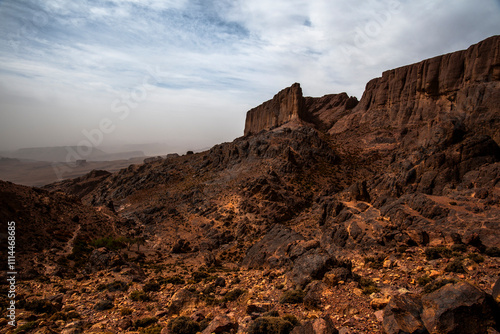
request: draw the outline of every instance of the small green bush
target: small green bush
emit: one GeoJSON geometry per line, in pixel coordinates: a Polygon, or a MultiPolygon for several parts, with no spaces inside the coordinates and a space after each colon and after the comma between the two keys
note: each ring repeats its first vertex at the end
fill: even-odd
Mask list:
{"type": "Polygon", "coordinates": [[[422,275],[424,276],[420,276],[417,280],[417,284],[420,286],[424,286],[430,283],[433,279],[426,275],[422,275]]]}
{"type": "Polygon", "coordinates": [[[484,257],[477,253],[470,253],[468,256],[469,259],[479,264],[485,261],[484,257]]]}
{"type": "Polygon", "coordinates": [[[496,247],[490,247],[485,250],[485,254],[490,257],[500,257],[500,248],[496,247]]]}
{"type": "Polygon", "coordinates": [[[467,251],[467,246],[464,244],[455,244],[451,246],[451,250],[454,252],[463,253],[467,251]]]}
{"type": "Polygon", "coordinates": [[[123,316],[131,315],[133,312],[133,310],[129,308],[124,308],[120,309],[120,315],[123,316]]]}
{"type": "Polygon", "coordinates": [[[305,292],[302,290],[291,290],[284,292],[281,296],[279,302],[282,304],[299,304],[303,302],[305,296],[305,292]]]}
{"type": "Polygon", "coordinates": [[[462,260],[460,259],[455,259],[447,265],[445,269],[445,272],[464,273],[466,273],[465,269],[464,269],[462,260]]]}
{"type": "Polygon", "coordinates": [[[161,334],[162,328],[160,325],[155,325],[146,328],[140,329],[139,332],[141,334],[161,334]]]}
{"type": "Polygon", "coordinates": [[[149,318],[144,318],[136,320],[134,323],[134,327],[137,328],[145,328],[158,322],[158,318],[154,317],[147,317],[149,318]]]}
{"type": "Polygon", "coordinates": [[[26,310],[31,311],[38,314],[44,313],[51,314],[55,313],[58,310],[56,306],[49,301],[44,299],[35,299],[25,303],[24,308],[26,310]]]}
{"type": "Polygon", "coordinates": [[[208,278],[210,276],[207,272],[201,271],[195,271],[197,272],[193,272],[192,275],[193,280],[197,283],[201,282],[202,280],[208,278]]]}
{"type": "Polygon", "coordinates": [[[163,278],[158,281],[162,284],[167,284],[180,285],[185,284],[185,280],[182,278],[178,276],[173,276],[171,277],[163,278]]]}
{"type": "MultiPolygon", "coordinates": [[[[128,290],[128,285],[126,282],[120,281],[115,281],[104,285],[104,288],[110,292],[121,291],[125,292],[126,291],[128,290]]],[[[101,287],[100,284],[99,287],[101,287]]]]}
{"type": "Polygon", "coordinates": [[[383,268],[383,264],[385,257],[382,255],[380,255],[376,257],[372,256],[367,257],[364,259],[366,264],[370,267],[374,269],[379,269],[383,268]]]}
{"type": "Polygon", "coordinates": [[[95,310],[102,311],[110,309],[114,308],[112,307],[114,306],[112,301],[105,299],[107,300],[102,300],[96,303],[94,307],[95,310]]]}
{"type": "Polygon", "coordinates": [[[428,284],[424,287],[424,292],[426,293],[430,293],[437,290],[442,287],[446,285],[451,283],[454,284],[457,282],[455,279],[444,279],[440,280],[436,280],[428,284]]]}
{"type": "Polygon", "coordinates": [[[374,281],[368,278],[359,278],[359,282],[360,286],[362,289],[363,294],[369,295],[373,293],[379,292],[380,290],[376,285],[374,281]]]}
{"type": "Polygon", "coordinates": [[[161,285],[157,282],[149,282],[144,285],[143,290],[146,292],[151,292],[151,291],[155,292],[160,290],[161,289],[161,285]]]}
{"type": "Polygon", "coordinates": [[[452,250],[444,246],[438,246],[436,247],[430,247],[425,249],[425,255],[427,260],[433,260],[438,259],[444,257],[449,259],[452,255],[452,250]]]}
{"type": "Polygon", "coordinates": [[[253,321],[248,330],[248,334],[289,334],[293,330],[294,326],[291,322],[279,317],[260,317],[253,321]]]}
{"type": "Polygon", "coordinates": [[[225,302],[234,301],[236,300],[242,295],[246,292],[245,290],[238,288],[235,289],[230,291],[223,297],[223,301],[225,302]]]}
{"type": "Polygon", "coordinates": [[[105,247],[110,250],[118,250],[127,247],[127,245],[132,243],[132,240],[129,239],[125,237],[102,237],[104,238],[97,239],[92,241],[90,244],[96,248],[105,247]]]}
{"type": "Polygon", "coordinates": [[[295,327],[299,325],[300,325],[300,321],[293,315],[287,314],[282,317],[282,319],[290,322],[295,327]]]}
{"type": "Polygon", "coordinates": [[[184,316],[181,316],[174,319],[173,319],[168,322],[167,327],[169,331],[169,333],[174,334],[195,334],[201,330],[200,326],[199,324],[188,317],[184,316]]]}
{"type": "Polygon", "coordinates": [[[34,329],[38,327],[38,323],[36,321],[32,321],[17,327],[14,332],[15,333],[17,333],[27,331],[34,329]]]}
{"type": "Polygon", "coordinates": [[[81,315],[75,310],[71,310],[67,312],[67,315],[68,319],[81,319],[81,315]]]}
{"type": "Polygon", "coordinates": [[[130,299],[134,301],[149,301],[150,299],[148,295],[142,290],[134,290],[130,295],[130,299]]]}

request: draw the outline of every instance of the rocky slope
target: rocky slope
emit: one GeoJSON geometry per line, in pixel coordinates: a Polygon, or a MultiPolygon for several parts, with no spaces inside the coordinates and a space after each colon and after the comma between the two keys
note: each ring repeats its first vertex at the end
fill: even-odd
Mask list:
{"type": "MultiPolygon", "coordinates": [[[[104,332],[177,333],[232,333],[494,333],[499,330],[500,208],[500,152],[498,135],[500,80],[498,73],[500,37],[495,36],[465,50],[390,71],[369,82],[360,102],[344,93],[315,98],[303,97],[299,83],[282,91],[271,100],[248,112],[244,136],[201,153],[154,160],[113,173],[95,171],[83,177],[45,186],[46,190],[16,189],[38,193],[63,202],[70,197],[91,215],[109,217],[101,226],[109,232],[109,239],[94,242],[106,232],[99,229],[93,241],[86,239],[70,254],[56,253],[44,263],[59,265],[58,275],[41,270],[36,280],[28,280],[20,284],[22,317],[27,332],[58,333],[104,332]]],[[[37,201],[22,200],[33,215],[52,218],[38,209],[37,201]]],[[[74,209],[70,207],[54,213],[63,216],[74,209]]],[[[54,219],[54,226],[66,226],[54,219]]],[[[43,250],[54,246],[42,243],[43,250]]]]}

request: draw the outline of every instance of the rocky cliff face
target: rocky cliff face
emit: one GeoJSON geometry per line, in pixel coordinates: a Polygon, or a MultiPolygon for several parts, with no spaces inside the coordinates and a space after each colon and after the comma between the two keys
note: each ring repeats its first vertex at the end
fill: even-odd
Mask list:
{"type": "Polygon", "coordinates": [[[326,95],[320,98],[303,97],[302,91],[300,84],[296,83],[291,86],[281,91],[270,100],[247,112],[244,135],[254,134],[264,130],[269,130],[295,120],[304,121],[312,123],[319,129],[323,130],[332,126],[334,122],[344,115],[343,112],[351,109],[357,105],[358,101],[355,97],[349,97],[346,93],[326,95]]]}
{"type": "Polygon", "coordinates": [[[291,86],[281,91],[270,100],[251,110],[247,113],[244,133],[247,135],[253,133],[257,133],[263,130],[268,130],[293,120],[300,119],[303,117],[304,111],[304,101],[300,84],[296,83],[291,86]]]}
{"type": "Polygon", "coordinates": [[[389,126],[407,131],[419,127],[420,134],[417,139],[423,146],[435,144],[432,138],[440,135],[441,130],[431,126],[435,123],[440,123],[443,127],[483,130],[496,141],[500,143],[500,119],[496,116],[500,103],[500,36],[494,36],[464,50],[436,57],[418,63],[383,72],[382,77],[371,80],[367,85],[361,101],[351,114],[345,116],[331,128],[330,133],[340,133],[359,125],[366,125],[372,129],[389,126]],[[426,122],[426,129],[421,129],[422,124],[426,122]]]}
{"type": "Polygon", "coordinates": [[[293,120],[300,120],[314,124],[317,129],[327,131],[331,134],[339,134],[361,126],[372,130],[390,127],[398,133],[408,134],[407,141],[425,147],[445,140],[450,131],[465,132],[471,129],[480,130],[500,144],[500,119],[496,114],[500,105],[500,36],[493,36],[464,50],[442,55],[413,64],[384,72],[382,77],[371,80],[367,85],[360,103],[356,99],[344,93],[328,95],[320,98],[303,97],[300,85],[296,83],[278,93],[274,98],[251,110],[246,114],[245,135],[253,134],[280,126],[293,120]]]}

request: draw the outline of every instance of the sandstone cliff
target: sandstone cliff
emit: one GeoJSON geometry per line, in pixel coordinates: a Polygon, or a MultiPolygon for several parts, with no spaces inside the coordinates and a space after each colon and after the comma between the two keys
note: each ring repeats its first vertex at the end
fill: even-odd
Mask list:
{"type": "Polygon", "coordinates": [[[257,133],[263,130],[268,130],[293,120],[302,118],[304,111],[304,101],[300,84],[296,83],[276,94],[273,99],[268,101],[257,107],[252,109],[247,113],[244,133],[247,135],[253,133],[257,133]]]}
{"type": "Polygon", "coordinates": [[[430,126],[422,132],[417,140],[423,145],[433,144],[431,136],[439,136],[439,129],[431,129],[431,125],[437,122],[446,127],[461,127],[465,130],[472,129],[482,129],[496,141],[500,143],[500,120],[498,116],[500,105],[500,36],[493,36],[465,50],[439,56],[406,66],[384,72],[382,77],[371,80],[367,85],[361,101],[351,114],[345,116],[331,128],[330,133],[340,133],[360,125],[365,125],[373,129],[389,126],[407,131],[415,127],[421,127],[424,122],[430,126]]]}
{"type": "Polygon", "coordinates": [[[493,36],[464,50],[442,55],[413,64],[384,72],[381,77],[369,81],[360,102],[344,93],[328,95],[320,98],[303,97],[300,85],[296,83],[278,93],[274,98],[247,112],[244,135],[253,134],[280,126],[295,119],[312,123],[319,130],[327,131],[333,135],[351,131],[360,127],[369,130],[389,129],[393,132],[408,134],[406,141],[425,147],[454,138],[444,138],[454,132],[453,136],[471,129],[481,130],[500,144],[500,118],[498,112],[500,105],[500,36],[493,36]]]}
{"type": "Polygon", "coordinates": [[[247,112],[244,135],[254,134],[264,130],[269,130],[295,120],[305,121],[314,124],[318,129],[326,130],[332,126],[334,122],[344,115],[343,112],[351,109],[356,106],[358,102],[355,97],[349,97],[346,93],[326,95],[320,98],[303,97],[302,91],[300,84],[296,83],[291,86],[281,91],[270,100],[247,112]]]}

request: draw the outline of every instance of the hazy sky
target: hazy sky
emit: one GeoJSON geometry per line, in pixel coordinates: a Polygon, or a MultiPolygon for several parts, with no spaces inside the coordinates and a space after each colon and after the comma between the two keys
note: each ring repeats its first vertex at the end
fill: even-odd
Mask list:
{"type": "Polygon", "coordinates": [[[2,0],[0,7],[0,150],[28,147],[74,145],[87,141],[100,147],[117,144],[164,143],[168,151],[203,148],[243,135],[245,111],[271,98],[280,90],[299,81],[305,94],[311,96],[345,92],[360,98],[367,81],[380,75],[385,70],[416,62],[437,55],[462,49],[492,35],[500,34],[500,0],[427,0],[419,1],[399,0],[369,1],[321,0],[78,0],[2,0]]]}

